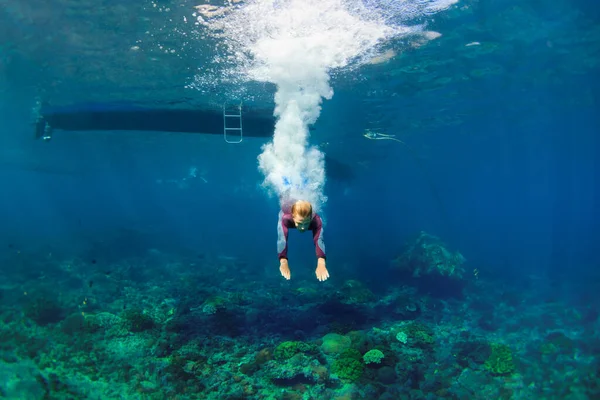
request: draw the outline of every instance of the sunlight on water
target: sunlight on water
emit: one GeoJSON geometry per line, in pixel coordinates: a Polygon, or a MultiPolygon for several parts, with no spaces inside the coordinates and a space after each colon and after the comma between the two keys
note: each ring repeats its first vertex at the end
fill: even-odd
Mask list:
{"type": "Polygon", "coordinates": [[[199,24],[205,26],[226,50],[226,57],[220,56],[215,62],[233,66],[222,74],[236,76],[240,80],[271,83],[276,86],[275,103],[276,124],[273,141],[265,145],[262,153],[258,158],[259,168],[265,175],[264,186],[276,195],[312,201],[317,211],[326,200],[323,190],[325,182],[324,157],[319,149],[308,144],[309,128],[319,117],[322,99],[331,99],[334,93],[329,83],[332,72],[337,69],[356,67],[368,62],[378,55],[378,51],[385,42],[393,38],[412,36],[432,37],[419,22],[420,18],[442,10],[453,4],[453,0],[425,1],[286,0],[276,1],[252,1],[221,8],[209,5],[198,6],[196,17],[199,24]],[[407,21],[414,21],[414,25],[407,25],[407,21]]]}

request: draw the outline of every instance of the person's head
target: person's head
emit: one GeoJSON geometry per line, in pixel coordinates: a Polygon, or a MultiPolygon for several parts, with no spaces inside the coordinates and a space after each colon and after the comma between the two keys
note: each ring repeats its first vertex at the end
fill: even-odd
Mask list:
{"type": "Polygon", "coordinates": [[[298,200],[292,205],[291,210],[292,217],[297,229],[302,232],[306,230],[310,224],[312,220],[312,206],[310,202],[302,200],[298,200]]]}

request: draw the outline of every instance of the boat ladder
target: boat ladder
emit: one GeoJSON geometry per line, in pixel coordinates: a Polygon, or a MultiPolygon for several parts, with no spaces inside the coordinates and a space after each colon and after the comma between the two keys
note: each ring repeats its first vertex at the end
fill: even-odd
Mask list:
{"type": "Polygon", "coordinates": [[[242,120],[242,102],[238,105],[229,105],[225,102],[223,105],[224,137],[224,138],[227,143],[235,144],[241,143],[243,139],[242,120]],[[232,134],[236,132],[239,132],[239,136],[232,134]]]}

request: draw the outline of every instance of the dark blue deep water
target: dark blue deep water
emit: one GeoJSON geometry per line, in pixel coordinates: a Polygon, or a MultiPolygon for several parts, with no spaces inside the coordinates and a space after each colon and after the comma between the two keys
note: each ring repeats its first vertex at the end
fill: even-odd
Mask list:
{"type": "Polygon", "coordinates": [[[386,62],[332,73],[333,99],[324,101],[320,117],[311,128],[309,141],[326,155],[326,202],[321,210],[330,279],[320,283],[315,277],[316,259],[310,233],[289,232],[290,282],[280,277],[277,252],[278,201],[261,186],[264,178],[256,161],[263,145],[272,139],[270,130],[236,144],[225,143],[221,127],[200,116],[187,125],[192,132],[168,132],[176,122],[159,110],[206,110],[221,121],[221,104],[244,99],[243,113],[255,112],[272,126],[275,85],[251,83],[193,84],[195,74],[210,70],[214,38],[191,44],[173,22],[192,14],[195,3],[162,1],[131,5],[107,0],[98,4],[65,1],[55,4],[8,0],[0,8],[0,399],[600,399],[600,47],[600,6],[594,1],[466,0],[421,20],[443,36],[417,47],[400,38],[388,44],[397,54],[386,62]],[[54,127],[51,140],[35,139],[35,123],[58,113],[82,119],[87,129],[69,130],[54,127]],[[147,110],[156,130],[120,129],[117,112],[142,109],[147,110]],[[105,111],[105,126],[91,120],[92,111],[105,111]],[[158,46],[182,49],[173,55],[158,46]],[[364,137],[374,131],[382,141],[364,137]]]}

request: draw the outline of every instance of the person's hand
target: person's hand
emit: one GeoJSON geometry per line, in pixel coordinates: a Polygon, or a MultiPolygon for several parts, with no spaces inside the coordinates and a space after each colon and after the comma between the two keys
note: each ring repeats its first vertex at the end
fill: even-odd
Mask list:
{"type": "Polygon", "coordinates": [[[288,264],[288,260],[284,258],[280,259],[280,271],[282,275],[286,280],[290,280],[291,278],[291,274],[290,269],[288,264]]]}
{"type": "MultiPolygon", "coordinates": [[[[328,279],[329,275],[328,271],[326,267],[326,260],[323,258],[319,258],[318,261],[317,267],[315,272],[316,272],[317,279],[320,281],[324,281],[328,279]]],[[[288,271],[289,273],[289,268],[288,271]]]]}

